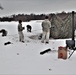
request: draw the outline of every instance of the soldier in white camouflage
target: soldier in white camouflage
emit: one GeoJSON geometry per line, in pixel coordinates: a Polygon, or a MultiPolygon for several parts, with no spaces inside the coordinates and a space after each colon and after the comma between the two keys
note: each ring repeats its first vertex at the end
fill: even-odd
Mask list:
{"type": "Polygon", "coordinates": [[[22,27],[22,20],[19,20],[18,28],[19,40],[19,41],[24,43],[24,35],[22,31],[26,28],[24,27],[22,27]]]}
{"type": "Polygon", "coordinates": [[[49,20],[49,18],[50,17],[46,16],[44,21],[42,23],[42,29],[43,31],[42,38],[41,42],[44,43],[44,39],[46,43],[49,43],[49,37],[50,33],[51,23],[49,20]]]}

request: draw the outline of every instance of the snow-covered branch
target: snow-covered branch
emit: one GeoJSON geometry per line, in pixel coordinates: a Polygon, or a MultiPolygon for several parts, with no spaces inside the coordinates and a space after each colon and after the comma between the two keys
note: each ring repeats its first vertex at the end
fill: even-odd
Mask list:
{"type": "Polygon", "coordinates": [[[1,5],[0,3],[0,9],[3,10],[4,9],[1,5]]]}

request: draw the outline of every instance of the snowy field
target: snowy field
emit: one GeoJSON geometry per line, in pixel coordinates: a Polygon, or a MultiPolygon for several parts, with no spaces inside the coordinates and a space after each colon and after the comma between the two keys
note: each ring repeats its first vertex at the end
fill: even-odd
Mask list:
{"type": "MultiPolygon", "coordinates": [[[[40,42],[42,41],[37,39],[39,34],[42,33],[41,22],[43,21],[39,20],[34,21],[36,20],[28,22],[22,22],[23,26],[25,26],[25,30],[23,31],[25,38],[25,43],[22,43],[18,41],[18,33],[17,28],[18,22],[0,22],[0,30],[2,29],[6,29],[8,31],[8,35],[6,37],[2,37],[1,35],[3,34],[0,33],[0,75],[4,75],[2,74],[9,75],[7,74],[12,75],[12,74],[19,75],[23,75],[21,74],[30,75],[55,75],[53,74],[62,75],[71,75],[75,74],[76,75],[76,52],[74,52],[74,53],[70,59],[62,60],[64,59],[58,59],[58,47],[61,46],[66,46],[66,42],[65,44],[66,39],[50,39],[50,43],[48,44],[42,43],[40,42]],[[30,33],[26,31],[26,25],[28,24],[32,26],[32,32],[30,33]],[[40,52],[45,50],[48,49],[49,47],[52,51],[43,55],[40,55],[40,52]],[[13,43],[8,45],[5,46],[4,43],[9,41],[13,43]],[[29,37],[34,36],[37,36],[33,38],[33,39],[29,37]]],[[[69,57],[69,54],[68,55],[69,57]]]]}

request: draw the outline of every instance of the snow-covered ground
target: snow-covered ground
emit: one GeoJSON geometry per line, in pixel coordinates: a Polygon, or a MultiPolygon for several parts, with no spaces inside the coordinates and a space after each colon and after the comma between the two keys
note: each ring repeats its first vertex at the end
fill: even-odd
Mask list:
{"type": "MultiPolygon", "coordinates": [[[[74,53],[70,59],[62,60],[64,59],[58,59],[58,47],[61,46],[66,46],[66,42],[65,44],[66,39],[50,39],[50,43],[49,44],[41,43],[41,40],[38,40],[37,38],[40,33],[42,33],[41,22],[43,21],[39,20],[34,21],[36,20],[28,22],[22,22],[23,26],[25,26],[25,30],[23,31],[24,33],[25,39],[25,43],[22,43],[18,41],[18,35],[17,28],[18,22],[0,22],[0,29],[6,29],[8,31],[8,35],[6,37],[2,37],[1,35],[3,34],[0,33],[0,74],[7,74],[11,75],[14,74],[19,75],[26,74],[30,75],[29,74],[33,75],[32,74],[36,75],[39,74],[46,75],[61,74],[59,75],[64,74],[72,74],[70,75],[76,74],[76,52],[74,52],[74,53]],[[29,24],[32,26],[32,33],[27,32],[26,29],[26,25],[29,24]],[[49,47],[52,51],[43,55],[40,55],[40,52],[45,50],[48,49],[49,47]],[[9,42],[8,41],[12,42],[12,44],[6,45],[4,45],[5,42],[9,42]],[[33,39],[31,39],[30,36],[34,36],[33,35],[37,37],[33,39]]],[[[68,55],[69,57],[69,54],[68,55]]]]}

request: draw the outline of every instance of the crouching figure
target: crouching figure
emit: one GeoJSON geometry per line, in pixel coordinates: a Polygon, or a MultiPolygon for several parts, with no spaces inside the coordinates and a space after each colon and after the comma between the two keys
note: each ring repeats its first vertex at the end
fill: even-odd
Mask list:
{"type": "Polygon", "coordinates": [[[25,26],[27,27],[27,32],[31,32],[32,28],[30,25],[25,26]]]}
{"type": "Polygon", "coordinates": [[[2,32],[2,36],[7,36],[7,31],[5,29],[1,29],[0,32],[1,34],[2,32]]]}

